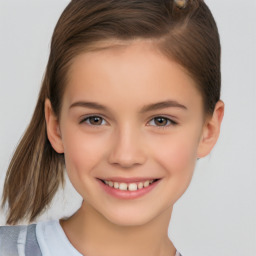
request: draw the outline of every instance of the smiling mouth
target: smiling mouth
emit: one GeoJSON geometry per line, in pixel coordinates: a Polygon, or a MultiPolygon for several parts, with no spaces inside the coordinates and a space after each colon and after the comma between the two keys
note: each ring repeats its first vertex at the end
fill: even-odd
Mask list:
{"type": "Polygon", "coordinates": [[[134,182],[130,183],[120,182],[108,180],[103,180],[101,179],[99,180],[107,186],[114,189],[124,191],[135,191],[140,190],[144,188],[150,187],[153,183],[157,182],[160,179],[144,180],[146,181],[134,182]]]}

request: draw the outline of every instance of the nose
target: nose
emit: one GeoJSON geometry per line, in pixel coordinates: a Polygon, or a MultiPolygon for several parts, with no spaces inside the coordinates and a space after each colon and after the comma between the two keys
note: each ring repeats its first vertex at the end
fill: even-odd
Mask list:
{"type": "Polygon", "coordinates": [[[109,163],[112,164],[117,165],[123,168],[130,168],[136,166],[141,165],[145,163],[147,158],[146,147],[143,143],[142,136],[137,129],[133,129],[129,125],[124,128],[117,131],[113,135],[113,139],[111,143],[112,145],[111,150],[109,156],[109,163]]]}

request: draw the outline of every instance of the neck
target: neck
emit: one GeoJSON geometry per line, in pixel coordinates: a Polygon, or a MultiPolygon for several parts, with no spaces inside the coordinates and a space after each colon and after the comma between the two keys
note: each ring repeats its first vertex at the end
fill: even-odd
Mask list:
{"type": "Polygon", "coordinates": [[[97,255],[108,256],[131,256],[129,255],[138,256],[156,256],[154,255],[163,256],[174,256],[176,251],[176,250],[168,237],[168,227],[172,212],[172,208],[170,208],[150,222],[139,226],[122,226],[116,225],[110,222],[103,216],[83,201],[81,208],[72,216],[68,219],[60,222],[68,238],[75,248],[84,255],[89,256],[97,255]]]}

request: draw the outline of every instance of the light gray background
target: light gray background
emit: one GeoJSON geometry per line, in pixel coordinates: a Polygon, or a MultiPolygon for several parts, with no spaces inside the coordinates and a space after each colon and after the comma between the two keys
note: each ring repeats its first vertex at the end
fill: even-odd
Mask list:
{"type": "MultiPolygon", "coordinates": [[[[256,255],[256,118],[256,53],[255,49],[256,43],[255,31],[256,27],[256,0],[243,1],[239,0],[206,0],[216,19],[220,31],[222,46],[222,98],[226,105],[225,115],[220,139],[210,156],[199,161],[190,187],[180,200],[175,205],[169,232],[171,239],[184,256],[235,256],[256,255]]],[[[7,0],[0,0],[0,136],[0,188],[2,189],[5,173],[12,154],[31,117],[36,101],[49,52],[50,38],[57,19],[68,2],[67,0],[7,0]]],[[[64,192],[60,191],[55,198],[51,208],[38,220],[58,218],[72,213],[82,201],[68,182],[64,192]]],[[[0,224],[4,224],[5,215],[1,212],[0,219],[0,224]]]]}

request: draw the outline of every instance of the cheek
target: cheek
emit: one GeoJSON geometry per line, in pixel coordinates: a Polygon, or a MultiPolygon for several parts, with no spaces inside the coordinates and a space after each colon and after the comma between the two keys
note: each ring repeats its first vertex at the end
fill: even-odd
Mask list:
{"type": "Polygon", "coordinates": [[[165,185],[166,193],[166,205],[173,205],[184,193],[187,189],[192,179],[194,171],[196,160],[196,147],[197,143],[192,140],[183,136],[175,136],[175,138],[164,139],[166,140],[155,154],[155,161],[161,166],[162,171],[164,169],[166,186],[165,185]]]}
{"type": "Polygon", "coordinates": [[[164,136],[161,138],[155,139],[153,144],[155,144],[154,149],[156,149],[153,154],[157,163],[165,170],[167,177],[174,179],[180,185],[184,184],[187,187],[193,175],[193,171],[195,166],[198,143],[197,137],[191,129],[186,132],[178,132],[169,136],[164,136]]]}
{"type": "Polygon", "coordinates": [[[86,173],[90,173],[95,167],[104,154],[102,144],[102,140],[98,135],[98,138],[84,133],[77,129],[70,127],[66,127],[63,133],[63,140],[66,168],[70,176],[76,176],[76,178],[83,179],[83,175],[86,173]]]}
{"type": "Polygon", "coordinates": [[[104,156],[104,148],[102,145],[102,139],[87,135],[80,131],[66,127],[63,139],[65,162],[66,169],[69,179],[73,186],[80,195],[88,200],[92,196],[90,191],[93,191],[91,176],[90,174],[95,170],[97,170],[97,165],[99,165],[100,161],[104,156]]]}
{"type": "Polygon", "coordinates": [[[190,162],[195,159],[197,150],[198,143],[195,139],[195,136],[187,136],[183,134],[176,134],[174,135],[161,138],[154,142],[158,145],[157,148],[156,155],[164,162],[172,164],[175,166],[184,166],[190,162]]]}

